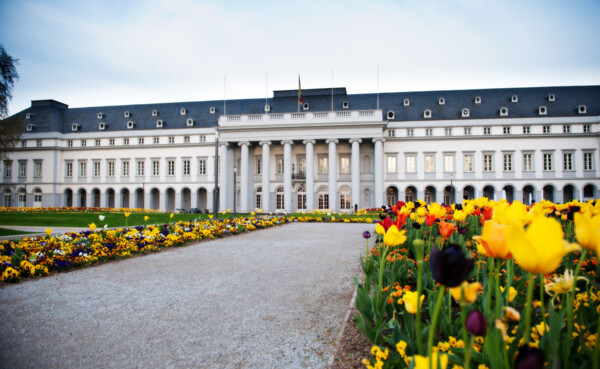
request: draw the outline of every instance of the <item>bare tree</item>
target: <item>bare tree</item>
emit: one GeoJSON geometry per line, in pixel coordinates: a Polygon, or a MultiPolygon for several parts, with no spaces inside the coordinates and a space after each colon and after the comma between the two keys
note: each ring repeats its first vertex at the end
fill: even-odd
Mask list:
{"type": "Polygon", "coordinates": [[[16,117],[6,118],[8,115],[8,103],[12,98],[12,89],[14,85],[14,81],[19,78],[15,65],[18,64],[18,60],[9,55],[0,43],[0,159],[5,159],[8,154],[19,140],[21,136],[21,132],[23,128],[23,123],[22,119],[16,117]]]}

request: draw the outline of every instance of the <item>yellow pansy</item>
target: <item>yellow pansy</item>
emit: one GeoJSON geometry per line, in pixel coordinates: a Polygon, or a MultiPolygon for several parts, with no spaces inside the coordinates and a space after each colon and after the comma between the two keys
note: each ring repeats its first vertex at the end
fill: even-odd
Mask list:
{"type": "Polygon", "coordinates": [[[483,288],[482,283],[478,282],[469,283],[465,281],[459,286],[455,287],[449,289],[450,292],[455,301],[460,304],[461,302],[462,291],[464,288],[464,300],[466,305],[473,303],[477,298],[479,293],[483,288]]]}
{"type": "Polygon", "coordinates": [[[575,225],[575,232],[578,244],[592,252],[600,247],[600,214],[592,217],[589,212],[585,214],[579,213],[575,213],[573,217],[575,225]]]}
{"type": "MultiPolygon", "coordinates": [[[[406,291],[403,296],[402,300],[404,303],[406,310],[411,314],[416,314],[417,310],[417,297],[418,293],[415,291],[416,292],[410,291],[406,291]]],[[[425,297],[425,295],[421,294],[419,304],[419,309],[422,305],[423,301],[425,297]]]]}
{"type": "Polygon", "coordinates": [[[425,357],[420,355],[415,355],[414,358],[415,364],[413,369],[446,369],[448,362],[448,356],[444,354],[438,354],[438,351],[432,353],[429,357],[425,357]],[[440,365],[438,368],[438,356],[440,365]],[[431,361],[431,367],[430,364],[430,359],[431,361]]]}
{"type": "Polygon", "coordinates": [[[519,322],[521,317],[519,312],[515,309],[511,307],[508,306],[504,307],[505,314],[505,318],[510,321],[519,322]]]}
{"type": "MultiPolygon", "coordinates": [[[[511,286],[509,290],[509,303],[512,302],[518,293],[516,289],[515,288],[511,286]]],[[[506,289],[502,286],[500,286],[500,289],[503,294],[505,290],[506,289]]]]}
{"type": "Polygon", "coordinates": [[[514,224],[506,228],[505,233],[506,241],[509,245],[510,251],[521,268],[529,272],[536,274],[547,274],[553,272],[560,264],[564,256],[570,252],[579,249],[576,245],[570,244],[563,240],[563,233],[562,228],[559,222],[553,218],[539,217],[533,220],[526,231],[521,226],[514,224]]]}
{"type": "MultiPolygon", "coordinates": [[[[385,233],[384,240],[384,244],[389,247],[394,247],[404,243],[407,239],[405,230],[399,231],[395,225],[392,225],[385,233]]],[[[377,232],[377,227],[376,230],[377,232]]]]}

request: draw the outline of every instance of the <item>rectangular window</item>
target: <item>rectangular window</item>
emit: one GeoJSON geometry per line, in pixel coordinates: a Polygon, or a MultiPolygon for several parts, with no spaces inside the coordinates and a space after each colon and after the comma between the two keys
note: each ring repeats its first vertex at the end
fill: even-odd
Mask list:
{"type": "Polygon", "coordinates": [[[87,175],[87,167],[86,162],[79,162],[79,177],[86,177],[87,175]]]}
{"type": "Polygon", "coordinates": [[[42,202],[42,196],[41,192],[39,193],[35,192],[37,193],[34,193],[33,200],[35,202],[42,202]]]}
{"type": "Polygon", "coordinates": [[[143,145],[144,143],[144,138],[140,138],[142,137],[138,138],[138,143],[139,145],[143,145]]]}
{"type": "Polygon", "coordinates": [[[587,152],[585,153],[583,153],[584,169],[585,171],[589,171],[593,170],[593,153],[587,152]]]}
{"type": "Polygon", "coordinates": [[[190,175],[190,160],[186,159],[184,159],[183,162],[183,175],[188,176],[190,175]]]}
{"type": "Polygon", "coordinates": [[[407,136],[410,137],[414,136],[414,129],[407,129],[407,136]]]}
{"type": "Polygon", "coordinates": [[[507,126],[504,126],[503,129],[503,134],[505,135],[509,135],[511,132],[511,127],[507,126]]]}
{"type": "Polygon", "coordinates": [[[73,175],[73,163],[71,162],[66,162],[65,165],[65,177],[67,177],[71,178],[73,175]]]}
{"type": "Polygon", "coordinates": [[[95,161],[94,163],[93,161],[93,176],[96,177],[100,177],[100,162],[95,161]]]}
{"type": "Polygon", "coordinates": [[[123,141],[123,145],[129,145],[129,138],[124,138],[123,141]]]}
{"type": "Polygon", "coordinates": [[[483,129],[484,135],[491,135],[491,127],[484,127],[483,129]]]}
{"type": "Polygon", "coordinates": [[[22,177],[26,177],[27,173],[27,162],[19,162],[19,177],[24,178],[22,177]]]}
{"type": "Polygon", "coordinates": [[[543,156],[543,170],[546,171],[551,171],[553,170],[552,155],[551,153],[544,153],[543,156]]]}
{"type": "Polygon", "coordinates": [[[472,134],[472,130],[471,127],[465,127],[464,130],[464,135],[470,135],[472,134]]]}
{"type": "Polygon", "coordinates": [[[433,173],[435,170],[435,156],[433,155],[425,155],[425,172],[428,173],[433,173]]]}
{"type": "Polygon", "coordinates": [[[4,177],[12,177],[12,162],[8,161],[5,161],[4,164],[4,177]]]}
{"type": "Polygon", "coordinates": [[[174,142],[174,136],[169,136],[168,138],[168,142],[169,144],[173,144],[174,142]]]}
{"type": "Polygon", "coordinates": [[[543,133],[550,133],[550,126],[548,125],[544,125],[543,128],[543,133]]]}
{"type": "Polygon", "coordinates": [[[306,209],[306,194],[304,193],[298,193],[297,198],[297,207],[299,210],[303,210],[306,209]]]}
{"type": "Polygon", "coordinates": [[[73,147],[73,140],[68,140],[67,142],[67,146],[69,147],[73,147]]]}
{"type": "Polygon", "coordinates": [[[142,161],[138,161],[137,164],[137,173],[136,171],[137,176],[144,176],[144,162],[142,161]]]}
{"type": "Polygon", "coordinates": [[[26,140],[22,140],[21,143],[21,147],[27,147],[27,142],[26,140]]]}
{"type": "Polygon", "coordinates": [[[471,154],[465,154],[464,157],[464,172],[472,172],[473,170],[473,155],[471,154]]]}
{"type": "Polygon", "coordinates": [[[81,145],[82,147],[86,147],[87,145],[87,140],[81,140],[81,145]]]}
{"type": "Polygon", "coordinates": [[[107,176],[110,177],[114,177],[115,173],[115,162],[113,161],[108,161],[107,164],[107,176]]]}
{"type": "Polygon", "coordinates": [[[388,130],[388,137],[395,137],[395,130],[391,129],[392,130],[388,130]]]}
{"type": "Polygon", "coordinates": [[[128,177],[130,172],[129,161],[122,161],[122,176],[128,177]]]}
{"type": "Polygon", "coordinates": [[[569,125],[563,125],[563,133],[571,133],[571,126],[569,125]]]}
{"type": "Polygon", "coordinates": [[[484,154],[483,157],[483,171],[486,172],[492,172],[493,170],[493,155],[491,154],[484,154]]]}
{"type": "Polygon", "coordinates": [[[572,171],[573,169],[573,154],[571,153],[563,153],[563,170],[566,171],[572,171]]]}
{"type": "Polygon", "coordinates": [[[113,139],[109,139],[109,144],[110,146],[114,146],[115,144],[115,140],[113,139]]]}
{"type": "Polygon", "coordinates": [[[318,164],[319,174],[328,174],[328,157],[324,156],[320,156],[318,159],[318,164]]]}
{"type": "Polygon", "coordinates": [[[396,156],[392,155],[388,155],[390,156],[387,156],[387,173],[396,173],[397,171],[397,160],[396,156]]]}
{"type": "Polygon", "coordinates": [[[349,174],[350,172],[350,157],[348,156],[340,156],[340,166],[339,173],[342,174],[349,174]]]}
{"type": "Polygon", "coordinates": [[[206,175],[206,159],[199,159],[199,175],[206,175]]]}
{"type": "Polygon", "coordinates": [[[34,177],[42,177],[42,161],[35,161],[34,164],[34,177]]]}
{"type": "Polygon", "coordinates": [[[42,147],[42,141],[43,140],[39,139],[37,140],[36,141],[36,146],[38,147],[42,147]]]}
{"type": "Polygon", "coordinates": [[[190,136],[184,136],[184,143],[189,143],[190,141],[190,136]]]}
{"type": "Polygon", "coordinates": [[[153,144],[159,144],[160,140],[160,138],[158,137],[154,137],[153,140],[153,144]]]}
{"type": "Polygon", "coordinates": [[[583,125],[583,132],[586,133],[590,133],[591,131],[591,125],[587,124],[585,125],[583,125]]]}
{"type": "MultiPolygon", "coordinates": [[[[175,161],[173,160],[168,160],[167,163],[167,175],[170,176],[174,176],[175,174],[175,161]]],[[[159,174],[154,174],[157,175],[159,174]]]]}
{"type": "Polygon", "coordinates": [[[433,134],[433,129],[431,128],[426,128],[426,136],[432,136],[433,134]]]}
{"type": "Polygon", "coordinates": [[[283,156],[279,155],[277,156],[276,157],[276,174],[280,175],[283,174],[284,170],[283,156]]]}
{"type": "Polygon", "coordinates": [[[530,126],[523,126],[523,134],[530,134],[530,126]]]}
{"type": "Polygon", "coordinates": [[[406,172],[409,173],[415,173],[416,171],[416,156],[412,155],[408,155],[407,157],[406,155],[406,172]]]}
{"type": "MultiPolygon", "coordinates": [[[[257,175],[261,175],[262,173],[262,158],[257,158],[256,161],[256,173],[257,175]]],[[[260,208],[259,206],[258,208],[260,208]]]]}
{"type": "Polygon", "coordinates": [[[95,144],[96,146],[100,146],[101,144],[101,140],[99,139],[95,139],[95,144]]]}
{"type": "Polygon", "coordinates": [[[159,176],[160,174],[159,168],[160,170],[159,161],[157,160],[153,160],[152,163],[152,176],[159,176]]]}
{"type": "Polygon", "coordinates": [[[448,173],[450,173],[454,172],[454,155],[452,154],[445,154],[444,157],[444,171],[448,173]]]}
{"type": "Polygon", "coordinates": [[[206,137],[205,135],[201,135],[199,136],[200,142],[206,142],[206,137]]]}
{"type": "Polygon", "coordinates": [[[256,208],[258,209],[262,209],[262,195],[261,193],[257,191],[256,196],[256,208]]]}
{"type": "Polygon", "coordinates": [[[447,136],[451,136],[452,134],[452,128],[445,128],[445,135],[447,136]]]}
{"type": "Polygon", "coordinates": [[[533,171],[533,154],[529,153],[525,153],[524,155],[523,153],[523,171],[533,171]]]}
{"type": "Polygon", "coordinates": [[[513,163],[512,165],[513,159],[513,155],[508,153],[504,153],[506,154],[503,154],[503,169],[506,173],[507,172],[513,171],[513,163]]]}

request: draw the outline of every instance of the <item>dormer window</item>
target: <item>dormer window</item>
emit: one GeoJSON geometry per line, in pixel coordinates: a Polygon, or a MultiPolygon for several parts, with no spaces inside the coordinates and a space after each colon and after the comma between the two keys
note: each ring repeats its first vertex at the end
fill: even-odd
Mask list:
{"type": "Polygon", "coordinates": [[[538,109],[538,115],[547,115],[547,108],[544,106],[540,106],[538,109]]]}
{"type": "Polygon", "coordinates": [[[552,102],[556,101],[555,100],[555,94],[549,94],[547,97],[547,101],[552,102]]]}
{"type": "Polygon", "coordinates": [[[26,119],[31,119],[34,115],[33,113],[26,113],[26,119]]]}
{"type": "Polygon", "coordinates": [[[190,118],[188,120],[187,118],[186,125],[187,127],[191,127],[194,126],[194,120],[190,118]]]}
{"type": "Polygon", "coordinates": [[[80,125],[76,123],[73,123],[72,126],[72,131],[78,131],[80,127],[80,125]]]}
{"type": "Polygon", "coordinates": [[[463,108],[461,112],[461,117],[465,118],[470,117],[470,110],[467,108],[463,108]]]}
{"type": "Polygon", "coordinates": [[[209,112],[210,110],[210,114],[215,114],[216,112],[216,108],[214,107],[210,107],[209,112]]]}
{"type": "Polygon", "coordinates": [[[155,117],[159,115],[158,109],[157,111],[156,109],[152,111],[152,116],[155,117]]]}
{"type": "Polygon", "coordinates": [[[518,96],[516,95],[512,95],[511,98],[511,102],[513,103],[517,103],[518,101],[518,96]]]}
{"type": "Polygon", "coordinates": [[[156,128],[162,128],[164,127],[164,123],[163,120],[157,120],[156,123],[156,128]]]}
{"type": "Polygon", "coordinates": [[[445,105],[445,99],[444,97],[440,97],[438,100],[438,105],[445,105]]]}
{"type": "Polygon", "coordinates": [[[506,107],[501,107],[499,113],[501,117],[509,116],[508,115],[508,108],[506,107]]]}
{"type": "Polygon", "coordinates": [[[97,116],[98,119],[102,119],[104,116],[104,114],[102,113],[98,113],[97,116]]]}
{"type": "Polygon", "coordinates": [[[185,115],[187,114],[187,110],[185,108],[181,108],[180,111],[180,115],[185,115]]]}
{"type": "Polygon", "coordinates": [[[103,122],[100,122],[98,126],[99,130],[106,130],[107,126],[107,124],[103,122]]]}
{"type": "Polygon", "coordinates": [[[33,124],[28,124],[26,128],[28,132],[29,130],[30,132],[34,130],[36,126],[33,124]]]}
{"type": "Polygon", "coordinates": [[[135,127],[135,123],[132,121],[128,121],[127,124],[127,129],[133,129],[135,127]]]}
{"type": "Polygon", "coordinates": [[[128,118],[132,115],[131,114],[129,111],[125,111],[124,113],[124,117],[127,118],[128,118]]]}
{"type": "Polygon", "coordinates": [[[269,104],[266,104],[264,107],[264,111],[267,113],[269,113],[271,110],[271,108],[269,104]]]}
{"type": "Polygon", "coordinates": [[[587,112],[587,107],[584,105],[579,105],[577,109],[578,114],[586,114],[587,112]]]}
{"type": "Polygon", "coordinates": [[[403,106],[407,107],[410,106],[410,100],[407,98],[406,97],[403,101],[403,106]]]}
{"type": "Polygon", "coordinates": [[[432,117],[432,113],[430,109],[426,109],[425,111],[424,109],[423,116],[424,118],[428,119],[432,117]]]}
{"type": "Polygon", "coordinates": [[[309,105],[308,103],[304,103],[303,106],[303,110],[309,110],[309,105]]]}
{"type": "Polygon", "coordinates": [[[395,115],[394,111],[391,111],[391,110],[387,112],[387,119],[395,119],[395,115]]]}
{"type": "Polygon", "coordinates": [[[349,104],[348,101],[344,101],[342,104],[342,108],[344,109],[348,109],[349,108],[349,104]]]}
{"type": "Polygon", "coordinates": [[[482,103],[482,99],[481,96],[476,96],[474,100],[475,104],[480,104],[482,103]]]}

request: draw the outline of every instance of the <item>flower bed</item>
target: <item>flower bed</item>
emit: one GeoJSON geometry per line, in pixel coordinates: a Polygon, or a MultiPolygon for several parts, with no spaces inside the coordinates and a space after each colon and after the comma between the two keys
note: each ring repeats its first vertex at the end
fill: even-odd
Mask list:
{"type": "Polygon", "coordinates": [[[375,242],[370,241],[371,233],[366,231],[366,258],[360,258],[365,277],[363,284],[355,279],[357,290],[355,323],[373,345],[370,358],[362,360],[366,368],[437,368],[541,368],[545,365],[554,368],[598,368],[600,364],[600,350],[596,344],[600,329],[600,271],[597,258],[600,251],[600,202],[557,204],[545,201],[528,207],[519,202],[489,201],[485,198],[466,202],[461,206],[428,205],[399,202],[397,206],[381,209],[381,220],[376,227],[375,242]]]}

